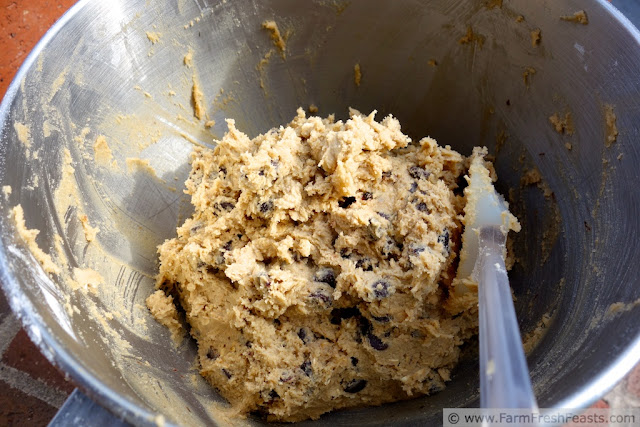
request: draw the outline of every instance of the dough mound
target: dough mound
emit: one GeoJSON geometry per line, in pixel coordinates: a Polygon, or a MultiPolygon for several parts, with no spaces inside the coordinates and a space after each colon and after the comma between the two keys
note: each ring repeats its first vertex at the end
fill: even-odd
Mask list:
{"type": "Polygon", "coordinates": [[[471,160],[427,137],[416,143],[402,133],[399,122],[390,115],[379,122],[352,109],[348,121],[307,117],[301,108],[289,125],[250,139],[235,128],[233,120],[227,120],[229,131],[213,150],[198,147],[192,154],[192,172],[185,186],[195,208],[193,216],[177,229],[177,236],[159,246],[160,264],[157,287],[173,297],[182,307],[199,347],[200,373],[242,414],[256,412],[270,420],[291,421],[315,418],[328,411],[347,407],[373,405],[441,391],[460,355],[460,346],[477,332],[477,290],[458,296],[453,288],[459,248],[465,198],[459,186],[471,160]]]}

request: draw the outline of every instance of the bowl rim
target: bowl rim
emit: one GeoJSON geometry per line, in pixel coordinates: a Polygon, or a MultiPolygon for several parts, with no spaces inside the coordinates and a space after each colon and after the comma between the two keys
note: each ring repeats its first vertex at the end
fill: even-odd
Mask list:
{"type": "MultiPolygon", "coordinates": [[[[0,286],[6,295],[10,307],[21,323],[30,338],[50,362],[74,381],[76,386],[101,405],[117,416],[133,423],[145,425],[156,425],[155,418],[159,415],[128,400],[103,383],[83,366],[68,349],[64,348],[55,338],[33,305],[22,291],[19,278],[12,275],[4,246],[0,245],[0,286]]],[[[621,380],[640,362],[640,334],[638,334],[627,348],[609,363],[607,367],[596,376],[586,382],[580,390],[556,403],[549,409],[578,408],[587,408],[615,386],[621,380]]],[[[71,20],[77,14],[93,0],[79,0],[60,17],[38,42],[21,65],[9,86],[0,104],[0,122],[5,123],[9,117],[10,111],[21,83],[39,56],[56,36],[71,20]]],[[[592,0],[621,25],[640,46],[640,32],[626,16],[606,0],[592,0]]],[[[0,129],[0,139],[6,131],[5,127],[0,129]]],[[[173,422],[166,420],[165,425],[173,426],[173,422]]]]}

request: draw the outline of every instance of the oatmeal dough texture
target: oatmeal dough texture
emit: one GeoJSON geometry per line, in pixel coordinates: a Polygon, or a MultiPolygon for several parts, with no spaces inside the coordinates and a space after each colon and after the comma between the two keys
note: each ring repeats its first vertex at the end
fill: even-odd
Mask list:
{"type": "MultiPolygon", "coordinates": [[[[477,332],[477,287],[468,282],[464,293],[454,292],[465,199],[460,187],[471,160],[427,137],[416,143],[402,133],[398,121],[390,116],[379,122],[352,109],[347,122],[308,116],[300,109],[292,123],[251,139],[235,128],[233,120],[227,120],[229,131],[213,150],[197,147],[191,157],[192,171],[186,187],[196,211],[177,231],[177,236],[159,246],[160,264],[157,287],[182,306],[199,347],[200,373],[242,414],[256,411],[271,420],[292,421],[319,417],[322,413],[340,408],[378,404],[441,391],[459,357],[461,345],[477,332]]],[[[172,311],[160,292],[148,299],[149,308],[165,313],[172,311]],[[162,302],[161,311],[153,302],[162,302]]],[[[475,149],[473,156],[483,156],[487,150],[475,149]]]]}

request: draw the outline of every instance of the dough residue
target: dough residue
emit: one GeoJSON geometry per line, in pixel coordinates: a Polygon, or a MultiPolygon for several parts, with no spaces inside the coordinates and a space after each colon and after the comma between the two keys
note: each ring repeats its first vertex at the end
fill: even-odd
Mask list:
{"type": "Polygon", "coordinates": [[[617,126],[616,124],[617,118],[612,105],[608,104],[604,106],[605,128],[606,135],[605,138],[605,146],[610,147],[617,140],[618,132],[617,126]]]}
{"type": "Polygon", "coordinates": [[[182,307],[198,345],[200,372],[241,414],[257,411],[269,420],[294,421],[319,417],[322,413],[339,408],[378,404],[441,391],[459,358],[462,344],[477,333],[477,285],[464,278],[465,293],[454,292],[466,194],[457,187],[471,163],[495,178],[492,166],[483,159],[487,149],[477,149],[469,159],[427,137],[415,142],[401,132],[400,124],[392,115],[376,122],[375,112],[367,116],[353,110],[346,122],[307,116],[301,108],[291,123],[251,139],[237,129],[233,120],[227,120],[229,130],[213,150],[196,146],[191,158],[192,171],[186,185],[196,212],[177,229],[177,236],[159,246],[160,267],[156,291],[146,302],[155,317],[175,332],[178,326],[176,303],[182,307]]]}
{"type": "Polygon", "coordinates": [[[45,272],[51,274],[59,274],[61,271],[59,267],[55,264],[49,254],[45,253],[38,245],[36,241],[36,237],[40,232],[40,230],[27,228],[25,223],[23,207],[20,204],[11,209],[11,214],[19,236],[23,239],[30,251],[42,267],[45,272]]]}
{"type": "Polygon", "coordinates": [[[276,22],[272,20],[267,20],[262,23],[262,28],[267,30],[270,32],[270,36],[275,46],[280,52],[282,57],[285,58],[286,42],[286,34],[284,39],[280,31],[276,22]]]}
{"type": "Polygon", "coordinates": [[[458,43],[462,45],[467,44],[476,43],[481,49],[484,43],[485,39],[483,35],[478,34],[474,32],[472,27],[469,25],[467,28],[466,34],[458,40],[458,43]]]}
{"type": "Polygon", "coordinates": [[[95,240],[96,236],[99,231],[99,228],[93,227],[89,224],[88,217],[84,214],[78,215],[80,221],[84,232],[85,238],[87,242],[91,242],[95,240]]]}
{"type": "Polygon", "coordinates": [[[523,338],[523,346],[526,355],[530,354],[533,349],[538,345],[547,332],[553,316],[549,313],[545,313],[540,320],[534,329],[527,334],[523,338]]]}
{"type": "Polygon", "coordinates": [[[155,45],[156,44],[159,42],[162,35],[162,34],[158,32],[154,32],[148,31],[147,33],[146,31],[146,36],[151,43],[155,45]]]}
{"type": "Polygon", "coordinates": [[[126,164],[128,172],[131,173],[139,172],[144,173],[157,180],[164,183],[163,179],[159,178],[154,168],[150,164],[148,159],[134,158],[126,158],[126,164]]]}
{"type": "Polygon", "coordinates": [[[532,48],[533,47],[537,47],[541,42],[541,30],[539,29],[535,29],[530,32],[532,48]]]}
{"type": "Polygon", "coordinates": [[[532,168],[525,171],[525,172],[521,178],[521,184],[524,185],[532,185],[540,183],[542,179],[540,173],[536,168],[532,168]]]}
{"type": "Polygon", "coordinates": [[[94,152],[94,159],[97,164],[117,166],[116,162],[113,158],[112,152],[104,135],[99,135],[96,140],[93,146],[94,152]]]}
{"type": "Polygon", "coordinates": [[[2,191],[6,202],[7,200],[8,202],[10,196],[12,192],[12,187],[7,185],[6,185],[2,187],[2,191]]]}
{"type": "Polygon", "coordinates": [[[574,131],[575,131],[572,116],[570,112],[565,113],[564,118],[560,113],[555,113],[549,117],[550,124],[551,123],[557,133],[562,134],[573,135],[574,131]]]}
{"type": "Polygon", "coordinates": [[[620,302],[612,303],[607,309],[605,313],[605,318],[609,318],[614,317],[619,314],[629,311],[639,306],[640,306],[640,298],[628,303],[620,302]]]}
{"type": "Polygon", "coordinates": [[[357,87],[359,87],[361,83],[362,75],[361,67],[359,63],[356,63],[354,66],[354,82],[357,87]]]}
{"type": "Polygon", "coordinates": [[[524,84],[528,89],[530,86],[531,80],[531,76],[535,74],[536,72],[535,68],[531,67],[526,67],[522,74],[524,84]]]}
{"type": "Polygon", "coordinates": [[[19,122],[14,122],[14,128],[19,141],[28,149],[31,147],[30,132],[29,128],[23,124],[19,122]]]}
{"type": "Polygon", "coordinates": [[[192,79],[193,84],[192,89],[192,95],[191,99],[193,106],[194,111],[194,115],[198,120],[202,120],[206,113],[204,105],[204,95],[200,87],[200,83],[195,74],[192,79]]]}
{"type": "Polygon", "coordinates": [[[256,70],[260,73],[259,83],[262,90],[265,91],[266,96],[265,80],[266,74],[266,68],[269,63],[270,59],[274,52],[274,50],[270,49],[259,62],[256,66],[256,70]]]}
{"type": "Polygon", "coordinates": [[[588,18],[586,12],[583,10],[579,10],[581,11],[576,11],[573,15],[561,16],[560,19],[564,21],[572,22],[577,23],[584,25],[588,25],[588,18]]]}
{"type": "Polygon", "coordinates": [[[194,52],[192,48],[189,48],[187,54],[185,54],[183,61],[184,65],[189,68],[191,68],[193,65],[193,56],[194,52]]]}
{"type": "Polygon", "coordinates": [[[73,275],[75,283],[72,282],[72,286],[74,287],[74,290],[83,289],[87,290],[92,293],[95,293],[98,286],[104,283],[103,277],[96,271],[92,269],[88,268],[73,268],[73,275]]]}

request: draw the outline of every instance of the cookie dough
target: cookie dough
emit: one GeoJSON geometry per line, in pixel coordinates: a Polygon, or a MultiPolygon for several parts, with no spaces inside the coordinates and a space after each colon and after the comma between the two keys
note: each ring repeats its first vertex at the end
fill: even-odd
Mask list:
{"type": "MultiPolygon", "coordinates": [[[[239,414],[258,413],[270,420],[292,421],[315,418],[333,409],[379,404],[442,391],[460,355],[460,346],[477,332],[477,288],[467,280],[464,292],[454,292],[465,201],[462,189],[470,159],[428,137],[416,143],[402,133],[399,122],[390,115],[377,123],[373,113],[366,117],[353,109],[347,122],[308,116],[300,108],[292,123],[251,139],[227,120],[229,131],[214,149],[196,148],[191,157],[192,171],[186,185],[196,212],[177,229],[177,236],[159,246],[160,264],[156,292],[147,302],[152,311],[163,314],[162,322],[166,324],[172,298],[183,308],[193,337],[198,341],[200,372],[232,405],[239,414]]],[[[472,157],[483,156],[487,150],[476,149],[472,157]]]]}

